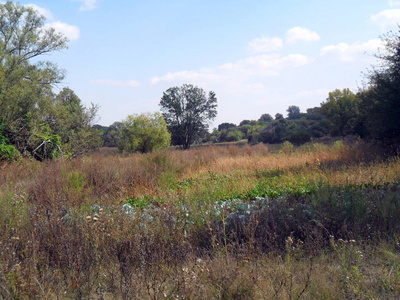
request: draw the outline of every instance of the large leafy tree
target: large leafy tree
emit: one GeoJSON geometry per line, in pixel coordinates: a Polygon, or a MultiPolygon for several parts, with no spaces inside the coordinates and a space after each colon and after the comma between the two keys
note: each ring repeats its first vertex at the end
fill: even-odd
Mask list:
{"type": "Polygon", "coordinates": [[[217,112],[217,99],[215,93],[212,91],[209,92],[207,97],[206,92],[201,88],[189,84],[185,84],[180,87],[172,87],[163,93],[160,103],[161,110],[170,132],[172,136],[172,143],[175,145],[181,145],[183,149],[189,149],[193,143],[207,132],[209,126],[207,121],[215,119],[217,112]]]}
{"type": "Polygon", "coordinates": [[[270,114],[266,113],[264,114],[262,114],[258,120],[258,122],[263,122],[268,123],[273,121],[273,117],[270,114]]]}
{"type": "Polygon", "coordinates": [[[231,128],[235,128],[236,126],[235,124],[231,123],[224,122],[226,123],[222,123],[218,125],[218,131],[227,130],[231,128]]]}
{"type": "Polygon", "coordinates": [[[343,137],[346,135],[354,133],[354,129],[357,121],[358,115],[358,99],[356,95],[347,88],[341,90],[337,89],[329,93],[329,97],[327,98],[325,102],[321,103],[321,110],[320,110],[323,115],[327,116],[330,123],[331,134],[336,135],[340,135],[343,137]]]}
{"type": "Polygon", "coordinates": [[[57,133],[60,138],[64,154],[71,158],[78,156],[99,146],[101,142],[101,132],[93,128],[92,127],[97,115],[98,107],[97,105],[92,104],[90,108],[84,107],[81,103],[81,99],[69,88],[65,87],[55,96],[51,112],[44,119],[51,129],[51,132],[57,133]]]}
{"type": "Polygon", "coordinates": [[[361,112],[365,126],[366,135],[373,139],[387,144],[400,143],[400,26],[398,32],[390,32],[381,38],[385,47],[375,56],[379,59],[380,64],[374,67],[368,76],[369,80],[369,85],[367,89],[360,93],[362,104],[361,112]]]}
{"type": "Polygon", "coordinates": [[[31,8],[8,1],[0,4],[0,115],[4,122],[3,127],[3,134],[7,136],[10,143],[23,153],[32,152],[40,141],[37,137],[43,127],[40,121],[52,102],[52,95],[51,88],[53,84],[58,83],[63,79],[63,72],[50,62],[40,62],[39,57],[48,53],[66,48],[67,39],[52,29],[44,29],[44,18],[31,8]]]}
{"type": "Polygon", "coordinates": [[[294,119],[300,117],[301,113],[300,115],[300,108],[297,106],[291,105],[293,106],[289,106],[287,110],[288,114],[288,118],[290,119],[294,119]]]}
{"type": "Polygon", "coordinates": [[[109,147],[118,147],[119,142],[121,138],[121,133],[123,126],[124,125],[120,122],[115,122],[109,126],[104,134],[104,138],[103,136],[104,142],[104,146],[109,147]]]}
{"type": "Polygon", "coordinates": [[[154,113],[150,113],[137,115],[129,115],[126,119],[122,121],[121,137],[120,138],[118,147],[120,151],[133,152],[140,152],[144,153],[153,151],[154,150],[166,148],[170,145],[171,137],[170,133],[168,131],[167,126],[163,117],[158,111],[154,113]]]}
{"type": "Polygon", "coordinates": [[[54,85],[61,82],[64,77],[64,72],[58,69],[56,65],[48,61],[40,61],[40,57],[62,49],[67,48],[67,39],[52,28],[46,29],[44,25],[45,18],[31,8],[9,1],[0,4],[0,118],[3,124],[3,134],[7,139],[7,143],[13,145],[24,155],[30,155],[39,160],[54,158],[64,155],[70,157],[74,157],[91,149],[99,144],[100,138],[96,131],[92,130],[91,126],[99,107],[93,105],[89,108],[82,107],[80,100],[71,89],[65,87],[57,96],[52,89],[54,85]]]}

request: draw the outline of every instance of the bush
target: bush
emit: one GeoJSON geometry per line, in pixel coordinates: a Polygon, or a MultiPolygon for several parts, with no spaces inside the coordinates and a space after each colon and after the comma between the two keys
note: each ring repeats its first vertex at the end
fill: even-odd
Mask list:
{"type": "Polygon", "coordinates": [[[168,131],[167,126],[163,117],[158,111],[154,113],[150,113],[138,115],[131,115],[127,117],[127,119],[122,122],[122,129],[120,142],[118,147],[120,151],[133,152],[139,152],[146,153],[151,151],[165,148],[170,145],[171,135],[168,131]]]}
{"type": "Polygon", "coordinates": [[[13,146],[11,145],[0,144],[0,161],[14,161],[18,160],[21,156],[20,152],[13,146]]]}
{"type": "Polygon", "coordinates": [[[12,145],[7,145],[6,143],[8,142],[8,138],[3,135],[3,124],[4,120],[0,121],[0,161],[14,161],[20,158],[21,156],[20,152],[12,145]]]}
{"type": "Polygon", "coordinates": [[[286,155],[289,155],[293,153],[294,146],[293,145],[293,144],[288,141],[285,141],[282,147],[281,152],[282,153],[286,155]]]}
{"type": "Polygon", "coordinates": [[[304,129],[302,130],[296,131],[290,135],[289,139],[290,141],[291,142],[297,145],[300,145],[309,142],[311,138],[310,134],[304,129]]]}

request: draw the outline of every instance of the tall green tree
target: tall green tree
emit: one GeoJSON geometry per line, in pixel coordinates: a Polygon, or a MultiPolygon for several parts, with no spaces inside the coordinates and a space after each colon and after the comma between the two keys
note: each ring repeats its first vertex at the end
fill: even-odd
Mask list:
{"type": "Polygon", "coordinates": [[[224,122],[226,123],[222,123],[218,125],[218,131],[226,130],[231,128],[235,128],[236,126],[235,124],[231,123],[224,122]]]}
{"type": "Polygon", "coordinates": [[[269,114],[265,113],[266,114],[262,114],[258,120],[258,122],[263,122],[268,123],[273,121],[273,117],[269,114]]]}
{"type": "Polygon", "coordinates": [[[209,92],[207,97],[206,92],[201,88],[189,84],[185,84],[180,87],[172,87],[163,93],[160,103],[161,110],[170,132],[172,136],[172,143],[175,145],[181,145],[183,149],[189,149],[192,144],[206,133],[209,126],[207,121],[215,119],[217,112],[217,99],[215,93],[212,91],[209,92]]]}
{"type": "Polygon", "coordinates": [[[384,48],[376,56],[379,60],[379,64],[372,69],[368,76],[369,82],[369,86],[360,95],[362,106],[362,114],[365,127],[366,135],[373,139],[387,144],[400,143],[400,26],[398,32],[390,32],[382,37],[384,48]]]}
{"type": "Polygon", "coordinates": [[[329,93],[329,97],[327,98],[325,102],[321,103],[321,108],[320,112],[327,117],[330,122],[331,135],[339,135],[343,137],[349,134],[353,134],[355,126],[358,116],[358,99],[356,95],[347,88],[346,88],[342,90],[337,89],[329,93]]]}
{"type": "Polygon", "coordinates": [[[122,131],[123,125],[121,122],[115,122],[109,126],[106,131],[104,135],[104,146],[111,147],[118,147],[119,142],[121,138],[122,131]]]}
{"type": "Polygon", "coordinates": [[[291,105],[293,106],[289,106],[287,110],[288,114],[288,118],[290,119],[294,119],[295,118],[300,117],[300,108],[297,106],[291,105]]]}
{"type": "Polygon", "coordinates": [[[122,123],[121,136],[118,147],[120,151],[133,152],[140,152],[144,153],[168,147],[170,145],[171,137],[170,133],[168,132],[167,125],[161,113],[157,112],[153,113],[149,113],[137,115],[138,114],[130,115],[120,123],[122,123]]]}
{"type": "Polygon", "coordinates": [[[92,127],[97,116],[98,106],[91,103],[91,107],[87,108],[82,105],[81,100],[70,88],[66,87],[55,96],[53,104],[52,113],[46,116],[45,120],[52,130],[51,132],[55,133],[60,136],[63,154],[71,158],[78,156],[100,146],[101,142],[101,132],[93,128],[92,127]]]}
{"type": "Polygon", "coordinates": [[[51,88],[53,84],[58,83],[63,79],[64,73],[57,66],[47,61],[40,61],[39,57],[52,52],[66,48],[67,39],[53,29],[44,29],[44,18],[31,8],[20,5],[11,1],[0,3],[0,115],[4,121],[3,133],[18,150],[25,154],[34,150],[41,141],[35,135],[41,131],[41,119],[46,113],[49,106],[52,102],[52,95],[51,88]]]}

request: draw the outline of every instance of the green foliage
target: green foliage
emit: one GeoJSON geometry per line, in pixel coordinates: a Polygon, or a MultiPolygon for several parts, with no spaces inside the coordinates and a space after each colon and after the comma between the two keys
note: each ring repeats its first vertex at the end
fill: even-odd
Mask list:
{"type": "Polygon", "coordinates": [[[41,132],[35,134],[35,137],[39,138],[41,142],[38,147],[36,147],[32,152],[34,157],[40,160],[50,159],[54,159],[59,157],[63,155],[61,148],[61,137],[58,135],[51,134],[50,126],[46,123],[42,123],[40,127],[39,127],[41,132]]]}
{"type": "Polygon", "coordinates": [[[98,132],[90,128],[98,110],[97,106],[93,105],[88,109],[82,106],[80,100],[71,89],[65,88],[57,95],[52,92],[52,85],[60,83],[64,76],[64,72],[48,61],[40,62],[39,58],[52,52],[67,48],[67,39],[52,28],[46,29],[43,18],[33,9],[8,0],[5,4],[0,4],[0,65],[0,115],[4,119],[3,134],[8,138],[8,142],[24,155],[33,157],[40,160],[56,158],[61,156],[72,157],[82,154],[98,146],[100,141],[98,132]]]}
{"type": "Polygon", "coordinates": [[[0,144],[0,161],[13,161],[18,160],[21,156],[21,155],[17,149],[12,145],[10,145],[0,144]]]}
{"type": "Polygon", "coordinates": [[[168,131],[167,126],[163,117],[159,112],[151,113],[136,115],[129,115],[126,120],[122,121],[121,138],[118,146],[120,151],[132,152],[136,152],[136,151],[144,153],[165,148],[170,145],[171,137],[170,133],[168,131]]]}
{"type": "Polygon", "coordinates": [[[364,126],[362,133],[368,137],[386,144],[398,143],[400,139],[400,45],[400,27],[398,33],[390,32],[381,38],[385,48],[386,49],[375,56],[380,60],[380,65],[375,67],[368,77],[370,85],[367,89],[360,93],[361,103],[361,121],[364,126]]]}
{"type": "Polygon", "coordinates": [[[262,114],[258,120],[258,122],[263,122],[268,123],[273,121],[273,117],[269,114],[262,114]]]}
{"type": "Polygon", "coordinates": [[[289,106],[287,110],[288,114],[288,118],[290,119],[294,119],[299,117],[300,115],[300,108],[297,106],[291,105],[293,106],[289,106]]]}
{"type": "Polygon", "coordinates": [[[25,154],[37,147],[37,141],[34,137],[38,125],[45,115],[51,100],[51,85],[60,82],[63,77],[63,72],[57,69],[57,67],[49,62],[40,62],[32,63],[32,60],[49,53],[66,48],[67,39],[56,33],[54,29],[45,29],[44,24],[44,18],[40,16],[31,8],[9,1],[0,4],[0,48],[0,114],[4,120],[4,129],[3,134],[9,138],[9,142],[15,146],[20,152],[25,154]]]}
{"type": "Polygon", "coordinates": [[[284,155],[289,155],[293,153],[294,147],[292,143],[288,141],[285,141],[283,144],[281,151],[281,153],[286,154],[284,155]]]}
{"type": "Polygon", "coordinates": [[[61,137],[62,150],[65,156],[72,158],[83,154],[97,147],[101,144],[101,131],[92,128],[93,123],[97,115],[98,108],[99,107],[93,104],[90,108],[86,108],[82,105],[79,97],[70,89],[66,87],[55,97],[54,104],[51,113],[47,116],[47,120],[53,132],[54,132],[61,137]]]}
{"type": "Polygon", "coordinates": [[[154,205],[158,206],[164,202],[164,200],[158,197],[152,197],[145,195],[138,198],[134,197],[127,198],[127,203],[133,207],[135,209],[142,209],[146,208],[150,205],[154,205]]]}
{"type": "Polygon", "coordinates": [[[19,159],[21,155],[17,149],[12,145],[7,145],[8,139],[3,134],[3,119],[0,123],[0,161],[13,161],[19,159]]]}
{"type": "Polygon", "coordinates": [[[340,140],[336,140],[333,146],[333,148],[336,150],[343,150],[345,147],[342,141],[340,140]]]}
{"type": "Polygon", "coordinates": [[[121,136],[123,125],[121,122],[115,122],[107,128],[104,134],[103,138],[104,142],[104,146],[109,147],[118,147],[118,145],[121,139],[121,136]]]}
{"type": "Polygon", "coordinates": [[[259,143],[260,143],[260,132],[259,132],[255,131],[257,132],[252,132],[248,137],[248,143],[251,145],[255,145],[259,143]]]}
{"type": "Polygon", "coordinates": [[[310,133],[306,132],[308,131],[303,128],[300,128],[300,129],[293,132],[289,137],[289,141],[294,144],[299,145],[306,143],[310,141],[311,137],[310,133]]]}
{"type": "Polygon", "coordinates": [[[241,131],[239,130],[232,130],[228,132],[227,136],[226,141],[231,142],[238,141],[242,139],[243,137],[243,135],[241,131]]]}
{"type": "Polygon", "coordinates": [[[239,127],[242,127],[246,125],[251,125],[251,121],[249,120],[243,120],[239,123],[239,127]]]}
{"type": "Polygon", "coordinates": [[[208,125],[208,120],[213,120],[217,114],[217,99],[214,92],[210,91],[207,98],[205,91],[198,87],[191,85],[185,84],[180,87],[173,87],[164,92],[159,104],[169,131],[171,132],[172,144],[175,145],[181,145],[183,149],[189,149],[191,144],[192,144],[199,138],[203,136],[207,133],[208,125]]]}
{"type": "Polygon", "coordinates": [[[69,185],[72,188],[79,192],[81,192],[83,189],[86,183],[86,175],[77,171],[73,171],[69,173],[68,172],[67,178],[69,185]]]}
{"type": "Polygon", "coordinates": [[[355,94],[348,89],[341,90],[337,89],[334,91],[329,93],[329,96],[326,101],[321,104],[321,113],[327,116],[330,121],[330,127],[332,135],[340,135],[343,137],[349,134],[354,134],[354,129],[358,114],[358,100],[355,94]]]}
{"type": "Polygon", "coordinates": [[[222,123],[218,125],[218,131],[227,130],[231,128],[235,128],[236,126],[235,124],[231,123],[222,123]]]}

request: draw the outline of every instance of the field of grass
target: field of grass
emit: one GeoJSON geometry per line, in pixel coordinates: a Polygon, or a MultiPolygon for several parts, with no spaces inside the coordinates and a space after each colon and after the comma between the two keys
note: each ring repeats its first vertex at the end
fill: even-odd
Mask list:
{"type": "Polygon", "coordinates": [[[29,161],[0,165],[0,299],[398,299],[400,295],[400,156],[386,155],[371,145],[360,142],[350,146],[337,141],[333,146],[310,144],[293,149],[287,144],[279,151],[272,151],[265,145],[247,146],[207,147],[183,151],[176,150],[124,156],[109,152],[97,153],[70,161],[50,161],[42,163],[29,161]]]}

